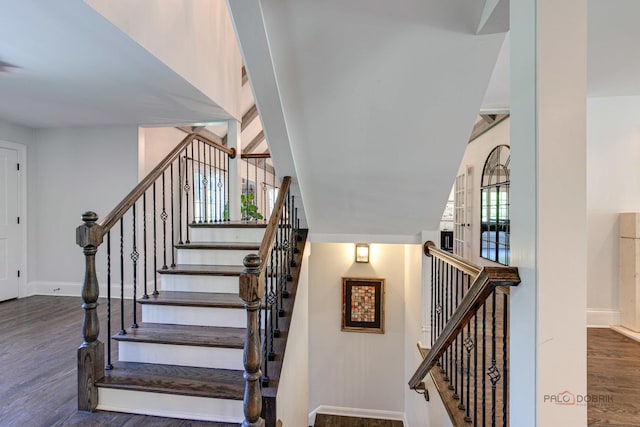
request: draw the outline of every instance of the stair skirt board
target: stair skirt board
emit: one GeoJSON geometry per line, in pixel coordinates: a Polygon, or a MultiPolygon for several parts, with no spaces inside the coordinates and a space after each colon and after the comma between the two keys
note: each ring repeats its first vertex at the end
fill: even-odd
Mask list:
{"type": "Polygon", "coordinates": [[[142,304],[142,323],[148,323],[171,324],[182,325],[205,326],[232,327],[237,328],[246,328],[247,324],[246,311],[244,308],[193,307],[189,306],[159,305],[151,304],[142,304]]]}
{"type": "Polygon", "coordinates": [[[243,412],[243,401],[192,396],[188,396],[138,391],[98,387],[98,410],[121,412],[174,418],[233,423],[242,423],[244,419],[243,412]]]}
{"type": "Polygon", "coordinates": [[[201,292],[222,293],[239,293],[239,276],[223,276],[201,275],[177,274],[161,274],[160,290],[169,291],[201,292]]]}
{"type": "Polygon", "coordinates": [[[173,365],[210,368],[238,370],[244,370],[243,359],[243,348],[230,348],[197,346],[151,343],[145,342],[129,342],[121,341],[119,344],[119,360],[123,362],[134,362],[173,365]]]}
{"type": "Polygon", "coordinates": [[[191,227],[191,241],[212,242],[253,242],[260,244],[265,233],[266,228],[254,227],[232,228],[214,227],[209,228],[205,227],[191,227]]]}
{"type": "Polygon", "coordinates": [[[187,264],[191,265],[195,264],[206,265],[215,265],[232,266],[243,265],[243,258],[250,253],[257,253],[257,250],[253,251],[244,249],[218,249],[214,250],[210,249],[187,249],[179,248],[177,251],[177,264],[187,264]]]}

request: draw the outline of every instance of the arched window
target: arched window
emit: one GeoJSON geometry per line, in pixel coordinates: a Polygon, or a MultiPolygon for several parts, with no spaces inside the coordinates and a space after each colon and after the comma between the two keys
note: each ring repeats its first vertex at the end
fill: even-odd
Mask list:
{"type": "Polygon", "coordinates": [[[487,159],[483,171],[481,186],[481,246],[480,257],[506,265],[510,264],[510,232],[509,209],[510,167],[510,147],[505,145],[500,145],[492,150],[487,159]]]}

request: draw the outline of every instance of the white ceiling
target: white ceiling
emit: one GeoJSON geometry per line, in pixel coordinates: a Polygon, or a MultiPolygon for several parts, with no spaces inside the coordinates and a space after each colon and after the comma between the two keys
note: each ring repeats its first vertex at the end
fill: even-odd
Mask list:
{"type": "MultiPolygon", "coordinates": [[[[587,50],[588,96],[594,97],[611,96],[625,96],[640,95],[640,54],[638,54],[638,43],[640,39],[640,26],[637,21],[640,16],[640,0],[589,0],[588,5],[587,50]]],[[[509,110],[509,41],[508,36],[499,56],[482,104],[482,110],[487,112],[509,110]]]]}
{"type": "Polygon", "coordinates": [[[505,34],[474,36],[483,4],[461,0],[407,0],[392,2],[381,0],[330,1],[296,0],[255,0],[230,4],[250,77],[277,170],[295,174],[300,186],[309,224],[315,235],[366,235],[378,241],[412,241],[421,230],[436,229],[454,177],[505,34]],[[268,40],[258,40],[256,25],[262,25],[268,40]],[[280,159],[287,157],[287,151],[291,152],[293,168],[280,159]],[[268,78],[272,69],[275,80],[268,78]]]}
{"type": "Polygon", "coordinates": [[[0,0],[0,61],[20,67],[0,74],[0,118],[33,127],[97,125],[95,124],[174,124],[212,121],[230,118],[221,108],[95,12],[81,0],[50,1],[38,0],[0,0]]]}

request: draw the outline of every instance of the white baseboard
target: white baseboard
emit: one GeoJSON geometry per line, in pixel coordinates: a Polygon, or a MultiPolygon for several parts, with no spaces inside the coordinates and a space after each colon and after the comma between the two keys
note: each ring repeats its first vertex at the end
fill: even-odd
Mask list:
{"type": "Polygon", "coordinates": [[[611,329],[625,336],[638,342],[640,342],[640,332],[637,332],[620,325],[615,325],[617,326],[612,326],[611,329]]]}
{"type": "Polygon", "coordinates": [[[606,328],[612,325],[619,325],[621,320],[621,315],[619,310],[607,309],[587,309],[587,327],[598,328],[606,328]]]}
{"type": "MultiPolygon", "coordinates": [[[[34,281],[27,284],[27,296],[37,295],[58,296],[68,296],[81,297],[82,283],[78,282],[64,282],[34,281]]],[[[124,299],[132,299],[133,291],[133,284],[124,284],[124,299]]],[[[112,297],[120,299],[120,285],[112,284],[112,297]]],[[[99,294],[100,298],[106,298],[107,294],[107,289],[106,285],[100,285],[99,294]]],[[[137,289],[138,298],[144,294],[143,284],[138,284],[137,289]]],[[[148,289],[153,290],[153,282],[148,282],[148,289]]]]}
{"type": "Polygon", "coordinates": [[[402,421],[406,427],[405,413],[400,412],[370,409],[343,407],[320,405],[309,414],[309,425],[312,426],[315,424],[315,419],[317,414],[323,414],[344,416],[364,418],[395,420],[402,421]]]}

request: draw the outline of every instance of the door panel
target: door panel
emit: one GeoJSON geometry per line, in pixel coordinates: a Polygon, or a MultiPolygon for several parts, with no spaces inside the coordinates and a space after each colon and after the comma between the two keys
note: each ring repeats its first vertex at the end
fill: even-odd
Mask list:
{"type": "Polygon", "coordinates": [[[15,150],[0,148],[0,301],[19,297],[19,281],[17,275],[19,267],[19,256],[22,247],[20,240],[19,226],[17,221],[18,215],[18,173],[17,168],[18,154],[15,150]]]}

